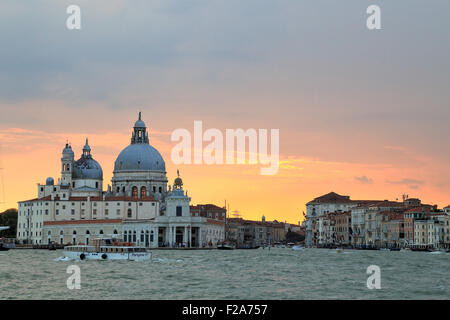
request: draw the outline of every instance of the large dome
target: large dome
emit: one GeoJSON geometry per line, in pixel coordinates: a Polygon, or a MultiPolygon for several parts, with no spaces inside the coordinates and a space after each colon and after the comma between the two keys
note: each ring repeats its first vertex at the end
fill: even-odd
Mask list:
{"type": "Polygon", "coordinates": [[[114,168],[114,172],[127,171],[154,171],[165,172],[165,163],[160,153],[153,147],[147,143],[136,143],[130,145],[123,150],[116,159],[114,168]]]}
{"type": "Polygon", "coordinates": [[[101,167],[99,163],[95,160],[91,158],[86,158],[82,157],[82,158],[75,162],[73,170],[73,176],[72,174],[73,179],[88,179],[103,180],[103,172],[101,167]]]}

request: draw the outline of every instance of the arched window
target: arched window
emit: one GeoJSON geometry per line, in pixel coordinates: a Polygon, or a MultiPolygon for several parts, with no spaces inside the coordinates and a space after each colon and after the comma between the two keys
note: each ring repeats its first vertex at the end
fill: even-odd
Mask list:
{"type": "Polygon", "coordinates": [[[136,231],[133,231],[133,242],[136,242],[136,231]]]}
{"type": "Polygon", "coordinates": [[[142,242],[144,242],[144,231],[141,231],[141,235],[140,240],[142,242]]]}
{"type": "Polygon", "coordinates": [[[128,238],[127,240],[128,236],[128,231],[124,231],[124,242],[128,242],[128,238]]]}
{"type": "Polygon", "coordinates": [[[101,231],[98,233],[103,235],[104,234],[103,230],[99,230],[101,231]]]}
{"type": "Polygon", "coordinates": [[[115,229],[113,232],[113,234],[118,234],[118,231],[115,229]]]}
{"type": "Polygon", "coordinates": [[[63,235],[63,230],[61,230],[60,233],[60,235],[63,235]]]}
{"type": "Polygon", "coordinates": [[[137,198],[138,196],[138,189],[135,185],[133,188],[132,186],[132,197],[137,198]]]}
{"type": "Polygon", "coordinates": [[[159,187],[159,193],[162,193],[162,187],[159,187]]]}
{"type": "Polygon", "coordinates": [[[141,186],[141,198],[145,197],[146,195],[146,191],[147,193],[146,188],[144,185],[142,188],[141,186]]]}
{"type": "Polygon", "coordinates": [[[70,166],[68,163],[66,166],[66,170],[69,171],[70,171],[70,166]]]}
{"type": "Polygon", "coordinates": [[[90,233],[90,231],[88,230],[86,230],[86,235],[89,235],[90,233]]]}
{"type": "Polygon", "coordinates": [[[73,232],[73,235],[76,235],[77,233],[75,229],[73,232]]]}

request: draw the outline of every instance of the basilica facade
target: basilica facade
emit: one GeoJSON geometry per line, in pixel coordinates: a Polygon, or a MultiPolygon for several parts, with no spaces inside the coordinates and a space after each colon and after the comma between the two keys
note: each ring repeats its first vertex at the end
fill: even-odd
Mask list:
{"type": "Polygon", "coordinates": [[[222,221],[194,215],[190,211],[191,199],[183,187],[183,182],[179,174],[172,185],[168,185],[167,175],[164,158],[149,142],[147,128],[140,115],[134,125],[130,143],[118,156],[115,162],[112,183],[103,191],[103,173],[101,165],[95,160],[87,139],[80,158],[75,161],[75,155],[70,145],[66,144],[62,152],[61,163],[61,177],[56,184],[53,178],[47,178],[45,184],[38,184],[37,198],[19,202],[18,213],[17,238],[21,243],[36,244],[46,244],[53,241],[60,244],[89,244],[91,239],[113,236],[141,246],[152,247],[202,247],[215,244],[224,239],[224,226],[222,221]]]}

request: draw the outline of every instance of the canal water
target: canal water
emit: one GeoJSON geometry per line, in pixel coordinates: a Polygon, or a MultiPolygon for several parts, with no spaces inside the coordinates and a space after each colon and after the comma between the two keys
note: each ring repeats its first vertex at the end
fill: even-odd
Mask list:
{"type": "Polygon", "coordinates": [[[63,255],[62,250],[53,251],[41,250],[11,250],[0,253],[0,299],[450,299],[450,253],[434,254],[423,252],[394,252],[350,250],[339,253],[330,249],[306,249],[300,252],[281,248],[224,251],[216,250],[154,250],[152,260],[148,262],[104,261],[54,261],[63,255]],[[380,267],[381,289],[367,289],[367,269],[372,264],[380,267]],[[67,279],[72,275],[66,272],[69,265],[80,266],[81,286],[79,290],[67,288],[67,279]]]}

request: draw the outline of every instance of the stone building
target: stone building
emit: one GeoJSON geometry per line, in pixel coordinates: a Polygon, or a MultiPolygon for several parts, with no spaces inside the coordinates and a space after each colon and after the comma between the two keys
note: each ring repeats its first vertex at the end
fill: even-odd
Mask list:
{"type": "Polygon", "coordinates": [[[38,184],[37,198],[19,202],[17,238],[21,243],[46,244],[52,241],[63,244],[72,243],[88,243],[94,237],[117,237],[129,242],[150,247],[165,246],[191,246],[196,247],[223,240],[224,232],[218,229],[224,228],[202,216],[192,216],[190,210],[191,199],[183,188],[183,182],[178,173],[173,185],[168,187],[164,160],[159,152],[149,144],[149,134],[139,112],[139,118],[134,124],[130,144],[117,157],[114,166],[112,185],[103,190],[103,171],[99,163],[94,159],[87,139],[80,158],[75,161],[75,155],[70,145],[66,144],[62,152],[61,163],[61,177],[56,185],[53,178],[47,178],[45,185],[38,184]]]}

